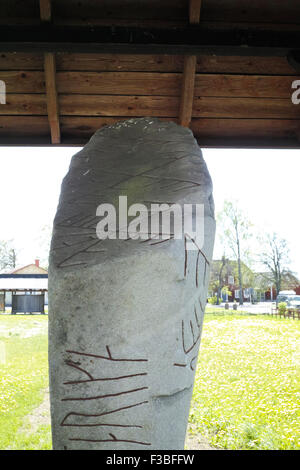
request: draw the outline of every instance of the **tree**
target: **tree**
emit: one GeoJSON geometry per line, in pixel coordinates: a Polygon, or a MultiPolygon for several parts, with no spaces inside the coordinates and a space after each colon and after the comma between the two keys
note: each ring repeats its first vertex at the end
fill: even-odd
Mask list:
{"type": "Polygon", "coordinates": [[[8,241],[0,241],[0,271],[6,270],[9,269],[14,269],[16,266],[16,260],[17,256],[16,254],[16,250],[11,239],[8,241]]]}
{"type": "Polygon", "coordinates": [[[245,258],[248,252],[243,243],[252,236],[251,232],[249,231],[252,224],[238,207],[237,202],[225,201],[222,213],[218,217],[220,223],[221,235],[223,242],[227,244],[237,262],[238,269],[239,291],[239,304],[243,305],[243,285],[242,262],[242,257],[245,258]]]}
{"type": "Polygon", "coordinates": [[[224,286],[223,273],[223,272],[228,260],[226,258],[225,254],[223,254],[219,267],[218,277],[218,281],[217,300],[217,305],[219,305],[220,299],[222,294],[222,290],[224,286]]]}
{"type": "Polygon", "coordinates": [[[221,259],[222,260],[215,260],[212,265],[210,277],[210,289],[213,293],[217,292],[216,301],[218,306],[219,305],[222,293],[222,289],[226,282],[224,272],[228,262],[228,260],[225,255],[224,253],[221,259]]]}
{"type": "Polygon", "coordinates": [[[52,233],[52,225],[48,224],[42,227],[35,240],[36,245],[38,253],[36,253],[36,256],[38,256],[40,260],[42,266],[46,269],[48,268],[48,261],[51,241],[52,233]]]}
{"type": "Polygon", "coordinates": [[[286,240],[281,238],[275,233],[270,234],[266,234],[265,236],[260,238],[260,242],[262,243],[263,247],[263,251],[260,256],[260,260],[263,265],[268,268],[268,277],[271,283],[275,285],[277,296],[281,290],[284,280],[288,279],[292,275],[291,271],[287,267],[290,261],[289,258],[289,251],[286,240]]]}

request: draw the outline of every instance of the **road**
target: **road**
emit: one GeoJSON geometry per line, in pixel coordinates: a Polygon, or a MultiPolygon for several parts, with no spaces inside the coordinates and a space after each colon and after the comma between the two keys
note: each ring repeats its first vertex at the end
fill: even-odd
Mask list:
{"type": "MultiPolygon", "coordinates": [[[[243,306],[238,305],[237,308],[240,311],[248,312],[252,314],[258,314],[271,313],[272,303],[273,302],[267,301],[269,302],[260,302],[256,304],[252,304],[249,302],[244,302],[243,306]]],[[[225,304],[223,302],[220,306],[214,305],[213,307],[217,309],[219,308],[223,309],[225,308],[225,304]]],[[[233,303],[229,301],[229,310],[233,310],[233,303]]],[[[274,303],[273,303],[274,306],[276,304],[274,303]]]]}

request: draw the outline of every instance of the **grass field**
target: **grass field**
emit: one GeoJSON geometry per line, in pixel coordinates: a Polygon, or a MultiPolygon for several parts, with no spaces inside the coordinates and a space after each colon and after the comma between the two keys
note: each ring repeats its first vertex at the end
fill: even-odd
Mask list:
{"type": "MultiPolygon", "coordinates": [[[[300,394],[299,353],[300,321],[249,315],[216,315],[209,313],[205,318],[202,340],[190,416],[190,422],[194,433],[207,436],[211,444],[219,448],[236,449],[299,449],[299,410],[300,394]]],[[[35,409],[39,409],[39,415],[43,414],[43,404],[48,384],[47,348],[47,316],[16,316],[0,315],[0,449],[51,449],[50,423],[39,419],[35,422],[31,419],[35,409]]]]}
{"type": "Polygon", "coordinates": [[[190,416],[190,421],[196,431],[209,437],[210,444],[227,449],[300,449],[299,421],[300,415],[300,381],[299,356],[300,322],[296,320],[282,320],[265,316],[241,315],[220,315],[206,314],[190,416]]]}
{"type": "Polygon", "coordinates": [[[51,449],[50,424],[39,426],[37,430],[26,417],[43,401],[48,384],[47,341],[47,332],[48,320],[47,316],[16,316],[0,315],[0,449],[51,449]]]}

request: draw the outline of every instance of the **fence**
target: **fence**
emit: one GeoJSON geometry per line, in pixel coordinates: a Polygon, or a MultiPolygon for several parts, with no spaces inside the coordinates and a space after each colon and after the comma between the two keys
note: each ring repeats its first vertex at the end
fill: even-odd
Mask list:
{"type": "Polygon", "coordinates": [[[284,310],[280,310],[275,304],[271,309],[270,315],[281,318],[281,317],[286,318],[296,319],[300,320],[300,308],[294,308],[288,307],[284,310]]]}

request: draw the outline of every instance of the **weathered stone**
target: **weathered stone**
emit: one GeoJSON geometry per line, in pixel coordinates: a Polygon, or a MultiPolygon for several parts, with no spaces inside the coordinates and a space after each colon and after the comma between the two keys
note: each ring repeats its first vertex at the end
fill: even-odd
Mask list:
{"type": "Polygon", "coordinates": [[[69,172],[64,180],[54,227],[50,258],[49,281],[49,345],[50,383],[53,442],[54,449],[183,449],[200,339],[214,238],[215,226],[211,181],[200,150],[190,130],[171,123],[146,118],[130,120],[99,130],[81,151],[73,157],[69,172]],[[100,218],[96,216],[96,209],[100,203],[110,203],[118,207],[119,195],[128,195],[128,204],[141,203],[148,207],[153,203],[204,204],[205,222],[204,245],[192,251],[187,250],[187,238],[163,240],[98,240],[96,233],[96,225],[100,218]]]}

